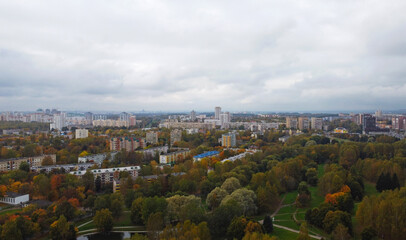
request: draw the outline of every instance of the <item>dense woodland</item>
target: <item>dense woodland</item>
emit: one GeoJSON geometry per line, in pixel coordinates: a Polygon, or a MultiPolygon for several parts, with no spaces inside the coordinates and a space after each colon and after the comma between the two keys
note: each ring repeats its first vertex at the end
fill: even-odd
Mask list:
{"type": "MultiPolygon", "coordinates": [[[[211,150],[220,150],[220,156],[194,162],[191,157],[179,161],[173,166],[160,167],[156,158],[146,158],[139,154],[128,152],[120,152],[112,162],[104,161],[104,167],[132,165],[141,165],[140,177],[133,179],[126,173],[120,174],[121,181],[120,192],[112,193],[112,185],[104,185],[88,171],[81,180],[67,173],[56,171],[49,174],[31,172],[28,166],[22,165],[19,170],[1,173],[0,182],[0,195],[10,192],[29,193],[31,199],[51,201],[48,207],[30,206],[20,209],[0,212],[0,239],[74,239],[84,231],[79,224],[91,220],[94,227],[99,232],[107,234],[127,215],[129,225],[146,230],[146,235],[136,234],[133,239],[285,239],[276,226],[289,223],[278,219],[278,214],[272,222],[271,214],[291,208],[299,219],[288,219],[293,225],[288,228],[300,230],[299,234],[292,235],[293,239],[310,239],[309,234],[320,236],[326,239],[401,239],[406,233],[406,191],[404,187],[406,178],[406,141],[384,136],[369,138],[365,141],[331,141],[327,137],[310,133],[292,137],[284,144],[277,140],[283,133],[276,131],[268,131],[257,139],[252,139],[249,131],[240,131],[238,137],[242,150],[235,151],[222,149],[218,142],[223,130],[195,134],[183,134],[183,140],[174,146],[192,148],[192,155],[211,150]],[[221,160],[245,151],[248,147],[261,150],[235,162],[221,160]],[[293,199],[287,207],[283,206],[289,198],[293,199]],[[147,180],[141,176],[157,175],[147,180]]],[[[0,158],[32,156],[42,153],[56,153],[58,163],[76,163],[78,155],[104,152],[108,151],[108,136],[146,134],[139,131],[131,132],[122,129],[93,131],[89,138],[76,140],[44,134],[37,134],[26,137],[3,137],[0,158]]],[[[163,130],[158,138],[162,144],[168,141],[169,130],[163,130]]]]}

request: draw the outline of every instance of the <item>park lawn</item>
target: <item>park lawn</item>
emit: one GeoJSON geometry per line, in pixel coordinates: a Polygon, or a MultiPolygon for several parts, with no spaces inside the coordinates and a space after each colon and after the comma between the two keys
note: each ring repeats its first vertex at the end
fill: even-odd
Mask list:
{"type": "Polygon", "coordinates": [[[374,196],[379,194],[379,193],[376,189],[375,184],[374,184],[370,182],[364,182],[364,187],[365,195],[368,196],[374,196]]]}
{"type": "Polygon", "coordinates": [[[0,212],[0,217],[1,215],[12,214],[17,213],[23,211],[20,209],[11,209],[9,210],[8,210],[0,212]]]}
{"type": "Polygon", "coordinates": [[[288,240],[295,239],[297,238],[299,234],[297,233],[291,232],[287,230],[275,227],[274,228],[274,229],[270,236],[275,236],[279,238],[279,240],[288,240]]]}
{"type": "MultiPolygon", "coordinates": [[[[123,212],[121,217],[118,219],[114,219],[114,227],[127,226],[134,226],[134,225],[131,221],[130,215],[132,214],[129,212],[123,212]]],[[[96,227],[93,221],[79,228],[79,231],[82,231],[91,229],[96,228],[96,227]]],[[[88,220],[81,223],[82,224],[86,222],[91,220],[92,219],[88,219],[88,220]]],[[[79,225],[81,224],[77,224],[77,226],[79,225]]]]}
{"type": "Polygon", "coordinates": [[[289,192],[284,195],[285,198],[283,202],[283,205],[289,204],[293,204],[296,200],[298,194],[297,191],[291,191],[293,192],[289,192]]]}

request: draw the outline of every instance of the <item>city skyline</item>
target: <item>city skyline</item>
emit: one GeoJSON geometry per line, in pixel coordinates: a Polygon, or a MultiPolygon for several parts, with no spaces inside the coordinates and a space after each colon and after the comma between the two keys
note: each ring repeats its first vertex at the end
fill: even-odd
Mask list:
{"type": "Polygon", "coordinates": [[[376,109],[396,110],[405,109],[406,95],[405,66],[406,17],[403,10],[406,6],[406,2],[397,0],[364,2],[322,1],[303,2],[289,1],[224,2],[156,1],[98,1],[95,8],[91,2],[74,1],[62,2],[49,1],[39,2],[14,2],[0,0],[0,45],[0,111],[23,111],[51,105],[64,110],[93,111],[188,111],[208,111],[218,104],[230,111],[316,112],[325,111],[372,111],[376,109]]]}

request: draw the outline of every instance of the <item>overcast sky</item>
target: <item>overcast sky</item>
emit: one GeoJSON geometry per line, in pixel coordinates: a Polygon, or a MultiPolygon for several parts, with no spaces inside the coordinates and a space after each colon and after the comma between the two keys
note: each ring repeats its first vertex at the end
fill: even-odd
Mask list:
{"type": "Polygon", "coordinates": [[[213,1],[175,0],[156,1],[118,0],[91,0],[37,1],[0,0],[0,110],[34,110],[38,108],[58,108],[62,110],[114,110],[118,111],[157,110],[211,110],[218,105],[229,111],[247,110],[260,111],[298,111],[398,109],[406,109],[406,0],[329,0],[233,1],[217,0],[213,1]]]}

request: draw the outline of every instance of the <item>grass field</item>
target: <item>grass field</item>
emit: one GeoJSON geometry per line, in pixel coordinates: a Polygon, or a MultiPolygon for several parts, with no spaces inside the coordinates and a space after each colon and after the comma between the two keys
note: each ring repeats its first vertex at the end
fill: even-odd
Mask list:
{"type": "Polygon", "coordinates": [[[364,182],[364,187],[365,195],[368,196],[372,196],[377,195],[380,193],[376,190],[375,185],[376,184],[369,182],[364,182]]]}
{"type": "Polygon", "coordinates": [[[8,210],[2,211],[1,210],[0,215],[12,214],[17,213],[23,211],[20,209],[12,209],[8,210]]]}
{"type": "MultiPolygon", "coordinates": [[[[116,220],[115,218],[114,223],[114,227],[129,226],[134,226],[131,221],[130,217],[131,213],[129,212],[123,212],[122,216],[118,219],[116,220]]],[[[91,229],[96,228],[94,222],[90,222],[90,223],[83,226],[78,229],[80,231],[88,230],[91,229]]],[[[92,220],[90,217],[89,219],[80,221],[76,225],[78,226],[82,224],[91,220],[92,220]]]]}
{"type": "Polygon", "coordinates": [[[279,238],[279,240],[288,240],[295,239],[297,238],[299,234],[285,230],[286,229],[274,228],[274,230],[272,234],[269,235],[271,236],[275,236],[279,238]]]}

